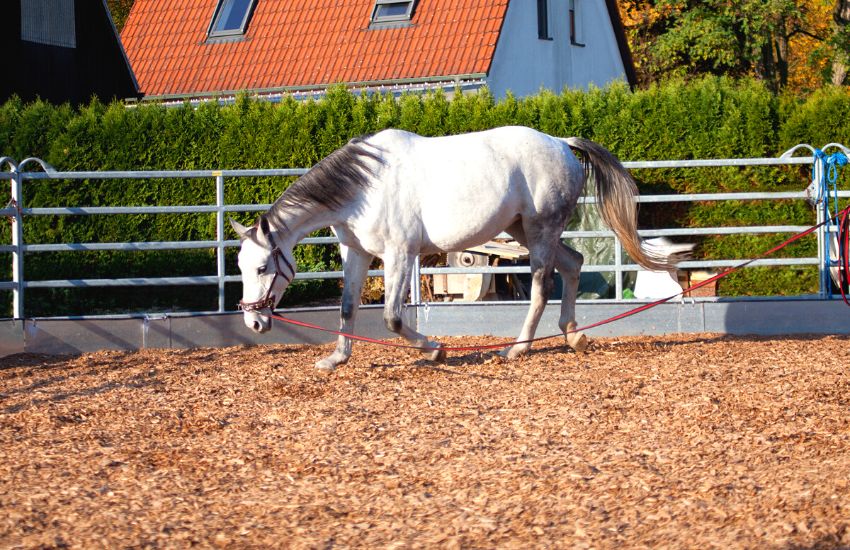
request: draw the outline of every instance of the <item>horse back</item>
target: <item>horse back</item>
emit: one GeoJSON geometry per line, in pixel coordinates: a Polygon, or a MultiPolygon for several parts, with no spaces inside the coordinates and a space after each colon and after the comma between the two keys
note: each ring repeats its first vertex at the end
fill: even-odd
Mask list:
{"type": "Polygon", "coordinates": [[[482,132],[444,137],[425,137],[399,130],[386,130],[368,138],[367,142],[379,150],[382,162],[376,171],[368,200],[382,219],[376,222],[404,235],[404,239],[421,240],[423,249],[455,250],[488,240],[522,217],[548,215],[557,218],[558,213],[571,210],[583,187],[583,170],[565,142],[529,128],[505,127],[482,132]]]}

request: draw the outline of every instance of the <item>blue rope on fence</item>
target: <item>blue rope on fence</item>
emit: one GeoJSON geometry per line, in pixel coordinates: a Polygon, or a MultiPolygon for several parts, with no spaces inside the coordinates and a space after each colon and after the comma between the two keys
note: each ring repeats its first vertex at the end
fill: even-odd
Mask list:
{"type": "MultiPolygon", "coordinates": [[[[817,167],[820,162],[821,169],[820,179],[818,183],[820,197],[823,202],[826,226],[826,238],[824,242],[824,269],[828,270],[832,267],[838,266],[841,274],[837,283],[846,302],[847,300],[843,288],[847,283],[848,274],[844,270],[847,263],[846,256],[849,252],[845,249],[847,238],[843,233],[848,228],[842,228],[842,220],[838,220],[839,210],[838,181],[840,169],[848,164],[848,158],[843,152],[839,151],[828,155],[820,149],[815,149],[816,160],[813,164],[813,180],[817,177],[817,167]],[[838,247],[838,259],[832,261],[831,244],[833,234],[837,237],[838,247]],[[830,210],[830,197],[831,195],[833,208],[830,210]]],[[[832,296],[831,289],[828,294],[832,296]]]]}
{"type": "Polygon", "coordinates": [[[813,180],[816,176],[815,175],[818,160],[823,168],[821,176],[820,187],[820,195],[824,203],[827,219],[830,219],[836,215],[838,211],[838,191],[837,184],[839,177],[839,169],[848,164],[848,158],[843,152],[839,151],[828,155],[823,151],[819,149],[815,149],[815,156],[817,160],[813,165],[813,180]],[[833,210],[829,209],[829,201],[830,191],[832,192],[833,202],[833,210]]]}

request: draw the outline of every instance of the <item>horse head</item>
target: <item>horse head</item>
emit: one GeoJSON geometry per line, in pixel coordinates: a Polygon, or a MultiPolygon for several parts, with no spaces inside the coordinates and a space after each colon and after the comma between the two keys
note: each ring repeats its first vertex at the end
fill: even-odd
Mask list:
{"type": "Polygon", "coordinates": [[[269,330],[271,326],[271,313],[295,275],[295,262],[291,250],[281,249],[276,243],[268,222],[263,215],[250,229],[231,219],[231,225],[242,240],[238,257],[238,265],[241,272],[243,285],[243,296],[239,304],[243,311],[245,325],[260,334],[269,330]]]}

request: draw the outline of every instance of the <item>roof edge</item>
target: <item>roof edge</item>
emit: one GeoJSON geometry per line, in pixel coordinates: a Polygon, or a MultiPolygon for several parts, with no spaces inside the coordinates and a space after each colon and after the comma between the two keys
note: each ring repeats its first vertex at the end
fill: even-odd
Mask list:
{"type": "Polygon", "coordinates": [[[136,97],[140,97],[142,96],[136,76],[126,52],[119,32],[118,31],[108,6],[107,0],[102,0],[102,5],[112,30],[115,40],[118,45],[126,67],[131,79],[136,92],[136,97]]]}
{"type": "Polygon", "coordinates": [[[473,86],[480,87],[486,84],[487,73],[466,73],[449,75],[346,82],[342,82],[307,85],[284,86],[278,87],[228,90],[208,92],[177,94],[145,95],[140,101],[145,102],[164,102],[220,100],[225,100],[240,94],[263,97],[288,94],[297,95],[321,95],[330,88],[341,84],[352,90],[360,92],[372,92],[385,91],[396,92],[413,91],[420,87],[422,91],[431,89],[455,87],[466,87],[473,86]]]}
{"type": "Polygon", "coordinates": [[[637,73],[626,35],[625,29],[616,0],[606,0],[606,4],[608,9],[610,19],[620,53],[629,86],[634,89],[637,85],[637,73]]]}
{"type": "Polygon", "coordinates": [[[494,60],[496,57],[496,51],[501,40],[510,5],[510,0],[505,3],[496,37],[495,43],[489,57],[489,61],[487,65],[486,73],[488,77],[492,70],[494,60]]]}

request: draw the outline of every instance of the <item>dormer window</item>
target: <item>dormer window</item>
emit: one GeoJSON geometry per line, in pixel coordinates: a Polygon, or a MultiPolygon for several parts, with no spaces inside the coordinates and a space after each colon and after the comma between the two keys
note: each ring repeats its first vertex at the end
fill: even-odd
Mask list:
{"type": "Polygon", "coordinates": [[[410,23],[417,0],[376,0],[372,13],[370,28],[375,28],[404,26],[410,23]]]}
{"type": "Polygon", "coordinates": [[[208,38],[215,38],[238,37],[245,35],[250,18],[257,0],[219,0],[208,31],[208,38]]]}

